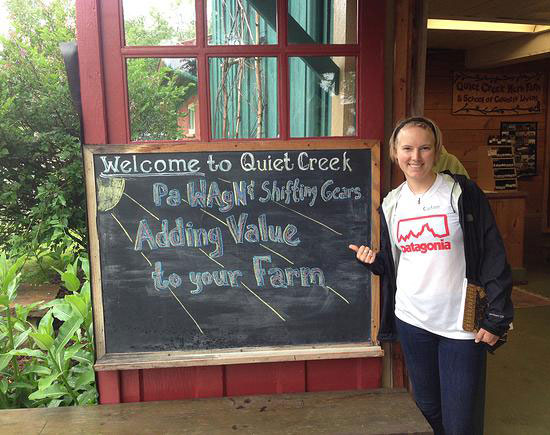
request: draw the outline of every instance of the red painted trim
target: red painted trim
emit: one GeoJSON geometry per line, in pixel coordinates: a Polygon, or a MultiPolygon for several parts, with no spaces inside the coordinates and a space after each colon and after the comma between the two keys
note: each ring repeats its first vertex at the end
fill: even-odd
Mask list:
{"type": "Polygon", "coordinates": [[[120,397],[122,403],[137,402],[142,401],[140,383],[140,370],[124,370],[120,372],[119,380],[120,378],[120,397]]]}
{"type": "Polygon", "coordinates": [[[362,50],[360,61],[361,93],[359,101],[364,105],[360,114],[360,137],[380,140],[384,140],[384,46],[385,24],[385,2],[377,0],[359,1],[360,15],[364,19],[364,24],[359,26],[362,50]]]}
{"type": "MultiPolygon", "coordinates": [[[[123,47],[123,20],[120,0],[78,0],[77,5],[77,18],[85,133],[87,143],[127,143],[130,137],[129,128],[125,59],[135,57],[196,57],[198,62],[200,141],[211,141],[208,57],[244,56],[274,56],[278,58],[278,87],[279,137],[265,140],[279,141],[288,139],[290,129],[288,56],[357,56],[357,133],[360,138],[383,140],[384,124],[384,28],[385,2],[377,0],[358,0],[358,44],[334,45],[287,45],[287,0],[278,0],[278,44],[266,46],[206,46],[206,0],[196,0],[197,31],[196,46],[158,47],[123,47]]],[[[243,365],[101,372],[97,374],[101,403],[117,403],[121,401],[158,400],[229,395],[374,388],[381,386],[382,361],[379,357],[365,359],[292,362],[243,365]]],[[[295,138],[306,142],[314,138],[295,138]]],[[[186,143],[190,140],[180,140],[173,143],[186,143]]]]}
{"type": "Polygon", "coordinates": [[[279,46],[282,52],[278,54],[278,89],[279,98],[278,102],[279,136],[281,140],[288,140],[290,132],[290,120],[289,109],[290,105],[289,90],[289,77],[288,58],[284,52],[287,47],[288,21],[286,18],[288,14],[288,0],[279,0],[277,4],[277,20],[278,40],[279,46]]]}
{"type": "Polygon", "coordinates": [[[369,389],[380,388],[382,385],[382,358],[364,358],[359,360],[358,369],[358,383],[359,389],[369,389]]]}
{"type": "Polygon", "coordinates": [[[97,384],[99,396],[99,400],[100,404],[115,404],[121,402],[120,387],[120,380],[118,371],[102,371],[96,372],[97,378],[97,384]]]}
{"type": "Polygon", "coordinates": [[[201,129],[203,140],[208,141],[212,141],[212,113],[211,100],[209,97],[211,89],[210,83],[209,66],[209,57],[200,56],[198,61],[202,61],[203,84],[202,87],[204,90],[204,94],[203,99],[199,100],[202,102],[204,100],[206,110],[202,110],[199,106],[200,114],[200,118],[202,122],[203,117],[205,120],[203,124],[201,124],[201,129]],[[203,125],[205,126],[203,130],[203,125]]]}
{"type": "Polygon", "coordinates": [[[362,138],[369,138],[366,134],[366,112],[365,108],[366,86],[365,82],[367,77],[364,74],[368,60],[367,60],[365,26],[361,24],[366,22],[367,10],[367,1],[358,1],[358,25],[357,34],[360,51],[360,55],[356,64],[357,69],[356,73],[359,80],[356,81],[356,103],[356,134],[362,138]]]}
{"type": "Polygon", "coordinates": [[[129,126],[126,84],[126,68],[125,61],[120,54],[123,43],[123,39],[121,0],[117,1],[108,1],[102,0],[101,21],[102,38],[104,58],[104,74],[106,78],[105,95],[107,113],[108,129],[108,143],[115,144],[129,143],[129,126]]]}
{"type": "MultiPolygon", "coordinates": [[[[344,140],[349,139],[356,139],[358,136],[315,136],[313,137],[293,137],[291,141],[301,141],[306,142],[314,140],[325,139],[329,140],[340,139],[344,140]]],[[[195,138],[193,139],[172,140],[168,141],[157,140],[145,141],[132,141],[132,144],[166,144],[167,142],[177,144],[183,144],[196,142],[199,140],[195,138]]],[[[233,142],[237,143],[248,142],[256,142],[260,139],[254,138],[229,138],[227,139],[217,139],[214,141],[233,142]]],[[[279,137],[280,138],[262,138],[261,141],[264,142],[280,142],[284,139],[279,137]]]]}
{"type": "Polygon", "coordinates": [[[107,121],[105,109],[103,71],[101,43],[99,33],[100,25],[98,0],[79,0],[76,5],[77,40],[81,90],[81,97],[83,113],[84,137],[85,143],[102,144],[107,142],[107,121]]]}
{"type": "Polygon", "coordinates": [[[309,55],[313,54],[324,55],[338,55],[343,54],[355,55],[359,53],[359,46],[355,44],[348,44],[344,45],[330,44],[323,45],[317,44],[306,45],[306,44],[282,46],[274,45],[227,45],[209,46],[205,47],[197,46],[129,46],[121,48],[121,54],[125,56],[141,57],[144,56],[192,56],[196,55],[227,56],[228,51],[231,52],[231,56],[274,56],[282,52],[294,55],[309,55]]]}
{"type": "Polygon", "coordinates": [[[278,84],[278,135],[280,140],[288,140],[290,128],[289,127],[289,93],[288,70],[288,58],[283,55],[278,55],[278,62],[277,76],[278,84]]]}
{"type": "Polygon", "coordinates": [[[196,0],[197,34],[197,48],[201,54],[197,56],[198,79],[199,119],[199,135],[198,139],[204,141],[211,141],[210,115],[209,88],[209,78],[208,59],[202,54],[206,43],[207,36],[206,19],[206,1],[202,0],[196,0]]]}
{"type": "Polygon", "coordinates": [[[203,50],[206,45],[207,35],[206,12],[206,1],[202,0],[196,0],[195,3],[196,29],[195,46],[188,46],[191,48],[196,50],[199,49],[203,50]]]}
{"type": "Polygon", "coordinates": [[[175,400],[197,398],[222,397],[223,391],[222,366],[204,366],[202,367],[189,367],[158,369],[151,369],[143,370],[142,375],[143,401],[171,400],[175,400]]]}
{"type": "Polygon", "coordinates": [[[237,365],[230,365],[225,367],[225,389],[224,394],[228,396],[268,394],[296,393],[305,391],[305,362],[283,362],[281,363],[247,364],[237,365]]]}
{"type": "Polygon", "coordinates": [[[382,358],[358,358],[356,359],[322,360],[316,361],[307,361],[307,367],[306,390],[310,392],[323,391],[352,390],[379,388],[381,385],[381,378],[382,358]]]}

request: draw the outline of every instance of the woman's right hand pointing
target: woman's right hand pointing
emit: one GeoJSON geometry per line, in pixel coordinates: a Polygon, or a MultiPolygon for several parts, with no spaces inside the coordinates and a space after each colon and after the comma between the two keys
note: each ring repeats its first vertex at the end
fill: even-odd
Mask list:
{"type": "Polygon", "coordinates": [[[361,245],[360,247],[353,245],[349,245],[349,249],[353,250],[356,254],[356,259],[366,264],[372,264],[375,260],[376,256],[376,252],[375,252],[367,246],[361,245]]]}

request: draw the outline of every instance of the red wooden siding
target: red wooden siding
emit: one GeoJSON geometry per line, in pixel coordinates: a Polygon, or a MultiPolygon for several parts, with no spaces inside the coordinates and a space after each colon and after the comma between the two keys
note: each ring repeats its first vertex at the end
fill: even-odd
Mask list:
{"type": "MultiPolygon", "coordinates": [[[[111,403],[213,397],[229,395],[269,394],[314,391],[365,389],[381,387],[382,358],[358,358],[352,359],[198,367],[98,372],[97,378],[101,404],[111,403]]],[[[119,2],[115,0],[77,0],[77,22],[85,143],[129,143],[126,93],[124,49],[122,45],[122,20],[119,2]]],[[[384,46],[385,0],[358,0],[359,12],[359,50],[357,102],[357,131],[360,138],[382,140],[384,136],[384,46]]],[[[198,57],[199,102],[196,121],[201,133],[198,140],[210,141],[210,130],[208,126],[207,63],[205,43],[204,11],[202,2],[197,1],[197,48],[177,47],[178,54],[198,57]]],[[[285,46],[282,51],[274,52],[279,61],[279,76],[280,140],[289,139],[288,84],[285,79],[288,68],[286,55],[314,54],[337,55],[335,49],[326,51],[322,46],[285,46]]],[[[234,46],[221,49],[220,55],[236,52],[246,55],[259,55],[245,47],[234,46]]],[[[279,19],[279,42],[286,39],[286,20],[279,19]]],[[[286,0],[279,0],[278,5],[279,14],[287,12],[286,0]]],[[[357,55],[357,49],[343,45],[344,54],[357,55]]],[[[159,52],[157,56],[174,52],[172,47],[159,52]]],[[[141,55],[145,56],[153,51],[149,48],[144,48],[141,55]]],[[[214,56],[219,48],[208,51],[214,56]]],[[[263,50],[275,50],[266,46],[263,50]]]]}

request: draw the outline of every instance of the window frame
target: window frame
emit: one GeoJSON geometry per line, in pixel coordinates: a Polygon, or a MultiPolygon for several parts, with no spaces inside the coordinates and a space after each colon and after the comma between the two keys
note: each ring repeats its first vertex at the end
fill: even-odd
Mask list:
{"type": "MultiPolygon", "coordinates": [[[[380,9],[374,0],[365,1],[357,0],[357,44],[287,44],[287,28],[288,0],[277,0],[277,45],[207,45],[207,0],[195,0],[196,26],[196,44],[177,46],[125,46],[122,1],[96,0],[98,7],[98,17],[102,30],[104,105],[107,143],[153,143],[161,141],[131,141],[126,70],[126,60],[130,58],[149,57],[197,58],[198,80],[198,108],[196,120],[199,124],[200,136],[193,139],[203,142],[257,140],[256,138],[244,139],[213,139],[211,130],[210,83],[208,69],[209,59],[215,57],[248,57],[263,56],[276,57],[278,65],[277,77],[278,87],[278,137],[261,139],[267,141],[276,141],[310,139],[290,137],[289,57],[300,56],[351,56],[356,58],[356,134],[352,136],[317,136],[316,139],[343,138],[360,138],[383,139],[384,122],[383,105],[384,88],[383,43],[380,39],[380,30],[385,25],[376,14],[380,9]],[[369,14],[369,7],[375,12],[369,14]]],[[[173,143],[189,142],[190,139],[167,141],[173,143]]]]}

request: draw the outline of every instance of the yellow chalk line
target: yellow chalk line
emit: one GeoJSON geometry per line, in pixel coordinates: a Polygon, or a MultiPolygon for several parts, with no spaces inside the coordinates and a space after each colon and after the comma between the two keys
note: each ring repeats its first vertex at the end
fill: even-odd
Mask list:
{"type": "MultiPolygon", "coordinates": [[[[217,220],[224,225],[229,228],[229,226],[224,222],[220,219],[214,215],[204,210],[205,209],[200,208],[199,210],[204,213],[217,220]]],[[[189,205],[189,203],[187,200],[183,199],[182,200],[182,201],[189,205]]]]}
{"type": "Polygon", "coordinates": [[[325,224],[314,219],[301,213],[286,206],[277,202],[273,202],[273,203],[278,205],[291,211],[314,222],[341,236],[343,235],[343,234],[331,228],[325,224]]]}
{"type": "Polygon", "coordinates": [[[232,184],[232,182],[219,177],[218,178],[218,179],[229,184],[232,184]]]}
{"type": "Polygon", "coordinates": [[[294,265],[294,262],[285,257],[281,254],[271,249],[263,244],[260,243],[260,247],[261,246],[266,249],[277,255],[285,260],[291,264],[294,265]]]}
{"type": "Polygon", "coordinates": [[[229,228],[229,226],[224,222],[220,219],[214,215],[208,212],[201,208],[200,211],[201,211],[206,214],[217,220],[224,225],[229,228]]]}
{"type": "Polygon", "coordinates": [[[133,244],[133,241],[131,237],[127,231],[121,223],[113,213],[111,213],[111,215],[119,225],[122,229],[132,244],[133,244]]]}
{"type": "MultiPolygon", "coordinates": [[[[134,243],[133,240],[127,231],[122,224],[112,212],[111,215],[119,225],[126,235],[132,244],[134,243]]],[[[141,252],[141,254],[145,259],[152,268],[152,264],[148,258],[141,252]]]]}
{"type": "Polygon", "coordinates": [[[197,322],[175,294],[174,293],[171,288],[169,288],[170,292],[179,303],[184,310],[185,310],[188,315],[193,321],[201,333],[204,334],[203,330],[201,328],[197,322]]]}
{"type": "Polygon", "coordinates": [[[341,298],[348,304],[350,304],[350,302],[343,296],[335,290],[332,288],[328,286],[323,287],[331,291],[341,298]]]}
{"type": "MultiPolygon", "coordinates": [[[[170,292],[186,312],[188,315],[193,321],[202,334],[204,334],[203,330],[201,329],[199,325],[193,317],[179,299],[173,292],[169,287],[170,292]]],[[[133,244],[133,240],[132,239],[122,224],[112,212],[111,215],[119,225],[122,229],[132,244],[133,244]]],[[[149,264],[152,268],[152,264],[148,258],[141,251],[141,254],[149,264]]],[[[130,196],[129,198],[133,200],[130,196]]],[[[157,216],[152,215],[155,217],[157,216]]]]}
{"type": "Polygon", "coordinates": [[[272,307],[258,295],[248,287],[245,283],[241,281],[241,282],[246,289],[250,292],[258,299],[264,304],[278,316],[282,321],[286,321],[287,320],[283,317],[272,307]]]}
{"type": "Polygon", "coordinates": [[[144,255],[142,251],[141,254],[145,259],[151,267],[153,267],[152,263],[150,261],[145,255],[145,253],[144,255]]]}
{"type": "Polygon", "coordinates": [[[159,221],[160,221],[160,219],[146,208],[133,198],[124,192],[123,193],[123,194],[148,213],[152,216],[159,221]]]}
{"type": "Polygon", "coordinates": [[[216,263],[223,268],[225,268],[225,266],[217,261],[218,260],[213,259],[210,255],[206,253],[203,249],[199,248],[200,251],[211,260],[216,263]]]}

